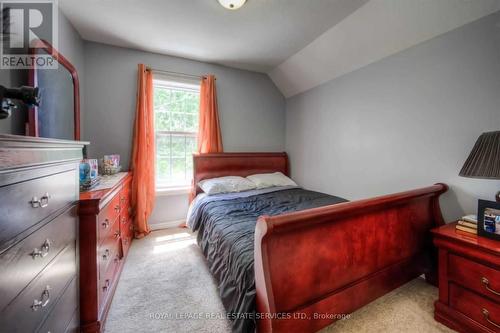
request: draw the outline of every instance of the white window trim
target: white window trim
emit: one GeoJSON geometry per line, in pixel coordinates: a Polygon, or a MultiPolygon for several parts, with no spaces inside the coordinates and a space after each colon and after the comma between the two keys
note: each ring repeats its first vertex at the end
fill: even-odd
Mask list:
{"type": "Polygon", "coordinates": [[[184,90],[189,91],[200,92],[200,82],[193,79],[189,79],[179,78],[171,76],[162,76],[154,75],[159,78],[153,80],[153,85],[166,88],[170,88],[184,90]]]}
{"type": "Polygon", "coordinates": [[[188,186],[181,186],[161,187],[157,187],[156,190],[156,196],[170,196],[187,194],[191,191],[191,187],[190,185],[188,186]]]}
{"type": "MultiPolygon", "coordinates": [[[[184,90],[186,91],[200,93],[200,81],[195,79],[187,78],[181,78],[176,76],[164,75],[160,74],[160,75],[155,74],[155,78],[153,80],[153,86],[163,88],[169,89],[184,90]]],[[[191,191],[191,184],[173,184],[171,185],[157,185],[155,189],[156,196],[167,196],[187,194],[191,191]]],[[[178,132],[178,134],[194,134],[191,132],[178,132]]],[[[168,132],[166,131],[155,131],[155,141],[158,132],[168,132]]],[[[156,160],[155,162],[155,168],[156,166],[156,160]]]]}

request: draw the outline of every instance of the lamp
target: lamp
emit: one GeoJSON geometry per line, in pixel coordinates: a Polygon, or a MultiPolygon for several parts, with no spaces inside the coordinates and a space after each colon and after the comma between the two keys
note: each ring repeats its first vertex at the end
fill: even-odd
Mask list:
{"type": "Polygon", "coordinates": [[[218,1],[224,8],[232,10],[236,10],[240,8],[245,4],[246,0],[218,0],[218,1]]]}
{"type": "MultiPolygon", "coordinates": [[[[492,132],[487,132],[482,134],[477,140],[473,148],[463,166],[459,174],[460,176],[467,177],[489,179],[500,179],[500,131],[496,131],[492,132]]],[[[500,203],[500,190],[496,195],[496,201],[500,203]]]]}

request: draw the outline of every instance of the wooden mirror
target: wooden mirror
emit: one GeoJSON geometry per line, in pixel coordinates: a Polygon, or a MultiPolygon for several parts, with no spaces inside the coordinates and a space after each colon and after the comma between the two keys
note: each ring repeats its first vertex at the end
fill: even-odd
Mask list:
{"type": "Polygon", "coordinates": [[[41,100],[39,107],[34,107],[29,110],[28,122],[26,128],[26,134],[31,136],[75,140],[80,140],[80,108],[79,81],[77,71],[73,64],[61,54],[51,44],[38,39],[30,50],[30,54],[36,55],[47,54],[51,55],[58,63],[57,69],[39,68],[35,66],[29,70],[29,85],[39,87],[41,100]]]}

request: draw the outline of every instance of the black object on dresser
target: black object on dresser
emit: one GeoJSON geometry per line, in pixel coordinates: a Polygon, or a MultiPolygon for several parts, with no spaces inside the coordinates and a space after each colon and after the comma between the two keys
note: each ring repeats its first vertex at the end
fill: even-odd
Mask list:
{"type": "Polygon", "coordinates": [[[83,143],[79,142],[8,135],[0,135],[0,332],[75,332],[79,330],[78,271],[77,228],[78,222],[77,205],[79,193],[78,174],[78,166],[82,156],[83,143]]]}

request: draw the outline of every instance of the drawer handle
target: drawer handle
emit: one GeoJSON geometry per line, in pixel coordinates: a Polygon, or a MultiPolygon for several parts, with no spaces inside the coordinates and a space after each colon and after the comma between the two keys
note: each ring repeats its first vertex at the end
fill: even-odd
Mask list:
{"type": "Polygon", "coordinates": [[[35,195],[30,202],[33,208],[44,208],[48,206],[49,202],[49,199],[52,197],[48,194],[50,193],[45,193],[39,200],[35,195]]]}
{"type": "Polygon", "coordinates": [[[109,227],[109,221],[110,220],[106,219],[105,220],[102,224],[103,228],[106,229],[109,227]]]}
{"type": "Polygon", "coordinates": [[[500,292],[496,291],[493,289],[489,287],[489,281],[486,277],[482,277],[481,280],[481,281],[484,285],[487,290],[494,294],[498,296],[500,296],[500,292]]]}
{"type": "Polygon", "coordinates": [[[35,259],[38,257],[42,258],[48,255],[50,250],[50,247],[51,243],[49,239],[46,239],[40,249],[35,248],[31,254],[30,252],[30,254],[34,260],[35,259]]]}
{"type": "Polygon", "coordinates": [[[31,304],[32,311],[36,311],[47,306],[50,300],[50,286],[47,285],[44,291],[42,292],[40,300],[35,299],[33,302],[32,306],[31,304]]]}
{"type": "Polygon", "coordinates": [[[118,212],[120,211],[120,206],[118,205],[117,204],[114,208],[115,211],[118,212]]]}
{"type": "Polygon", "coordinates": [[[107,249],[103,252],[105,253],[102,255],[103,260],[107,260],[109,256],[109,252],[110,253],[109,249],[107,249]]]}
{"type": "Polygon", "coordinates": [[[499,328],[500,330],[500,324],[498,324],[491,320],[489,316],[489,311],[487,309],[483,308],[482,311],[482,313],[486,321],[497,328],[499,328]]]}
{"type": "Polygon", "coordinates": [[[115,231],[114,236],[116,240],[120,235],[119,231],[115,231]]]}
{"type": "Polygon", "coordinates": [[[127,221],[125,217],[122,217],[122,222],[121,220],[122,224],[125,224],[127,221]]]}
{"type": "Polygon", "coordinates": [[[105,285],[102,287],[103,291],[103,292],[107,292],[108,289],[110,284],[110,280],[108,279],[105,280],[105,285]]]}

